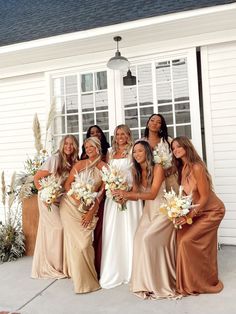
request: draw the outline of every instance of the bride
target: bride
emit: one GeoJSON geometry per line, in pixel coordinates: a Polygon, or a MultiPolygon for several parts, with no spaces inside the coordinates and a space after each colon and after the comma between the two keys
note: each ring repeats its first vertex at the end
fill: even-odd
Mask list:
{"type": "MultiPolygon", "coordinates": [[[[123,283],[127,283],[130,281],[132,264],[133,244],[134,235],[142,213],[142,201],[128,201],[126,204],[127,209],[123,211],[118,210],[118,204],[112,199],[106,198],[104,210],[103,231],[102,250],[101,271],[100,284],[102,288],[112,288],[123,283]]],[[[109,158],[108,163],[113,166],[116,167],[126,174],[129,185],[132,186],[132,176],[131,167],[132,169],[131,156],[132,142],[130,129],[125,125],[120,125],[115,128],[112,147],[109,151],[109,158]]]]}

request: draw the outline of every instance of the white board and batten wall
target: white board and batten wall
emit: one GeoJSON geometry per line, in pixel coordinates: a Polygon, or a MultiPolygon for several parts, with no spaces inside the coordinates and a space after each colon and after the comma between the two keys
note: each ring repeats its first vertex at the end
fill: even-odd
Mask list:
{"type": "Polygon", "coordinates": [[[224,201],[226,208],[226,213],[224,219],[221,224],[219,232],[219,238],[221,243],[228,244],[232,244],[236,245],[236,41],[227,43],[202,47],[201,52],[202,67],[203,87],[204,115],[205,125],[207,161],[208,168],[213,177],[213,181],[216,193],[224,201]]]}

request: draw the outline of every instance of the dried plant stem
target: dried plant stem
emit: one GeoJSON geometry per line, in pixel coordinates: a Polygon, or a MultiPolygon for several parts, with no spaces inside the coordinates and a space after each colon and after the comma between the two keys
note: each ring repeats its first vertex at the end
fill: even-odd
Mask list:
{"type": "Polygon", "coordinates": [[[4,216],[6,222],[6,217],[7,219],[6,214],[6,189],[5,178],[4,171],[2,171],[1,178],[1,182],[2,198],[2,202],[4,206],[4,216]]]}
{"type": "Polygon", "coordinates": [[[46,127],[46,131],[45,140],[44,148],[46,148],[48,133],[49,130],[54,119],[56,111],[56,106],[55,97],[54,97],[52,102],[50,108],[48,115],[46,127]]]}
{"type": "Polygon", "coordinates": [[[37,114],[35,114],[33,124],[33,128],[35,143],[35,148],[37,152],[37,154],[39,154],[41,149],[43,148],[41,140],[41,130],[40,125],[37,114]]]}

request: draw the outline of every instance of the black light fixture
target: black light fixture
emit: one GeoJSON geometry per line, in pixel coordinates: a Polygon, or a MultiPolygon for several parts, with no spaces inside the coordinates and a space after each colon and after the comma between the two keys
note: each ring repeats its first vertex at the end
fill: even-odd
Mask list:
{"type": "Polygon", "coordinates": [[[136,85],[136,76],[133,76],[130,69],[129,69],[126,76],[123,77],[123,85],[126,86],[136,85]]]}
{"type": "Polygon", "coordinates": [[[129,68],[129,63],[128,59],[120,55],[122,54],[120,53],[118,43],[122,40],[121,36],[116,36],[113,38],[115,42],[116,40],[117,46],[117,50],[114,57],[113,57],[108,61],[107,66],[109,68],[115,70],[124,70],[129,68]]]}

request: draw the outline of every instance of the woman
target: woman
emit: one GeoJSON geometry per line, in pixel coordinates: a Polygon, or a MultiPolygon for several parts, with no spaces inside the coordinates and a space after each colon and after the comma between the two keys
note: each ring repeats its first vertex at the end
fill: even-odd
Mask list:
{"type": "MultiPolygon", "coordinates": [[[[103,235],[101,270],[100,284],[102,288],[111,288],[130,281],[132,264],[133,246],[134,233],[135,233],[138,223],[142,213],[142,201],[129,201],[126,203],[127,209],[123,211],[119,211],[117,202],[110,198],[106,198],[104,210],[103,235]]],[[[131,154],[132,142],[130,129],[125,125],[120,125],[115,128],[112,148],[109,153],[109,164],[112,166],[117,168],[125,174],[128,183],[131,188],[132,184],[132,173],[131,154]]]]}
{"type": "Polygon", "coordinates": [[[115,191],[114,195],[122,199],[135,200],[145,200],[145,204],[142,217],[135,235],[134,244],[134,250],[132,274],[131,289],[136,295],[144,299],[176,298],[175,287],[175,230],[171,221],[159,211],[165,186],[164,177],[164,171],[160,164],[154,164],[151,147],[146,141],[141,140],[136,142],[133,149],[134,177],[134,185],[133,190],[129,192],[125,191],[115,191]]]}
{"type": "MultiPolygon", "coordinates": [[[[171,151],[170,144],[172,140],[171,137],[168,136],[168,132],[166,122],[164,118],[161,114],[157,114],[153,113],[148,119],[144,133],[144,140],[147,140],[153,150],[155,149],[158,144],[164,145],[165,146],[167,151],[171,151]]],[[[176,169],[173,167],[170,168],[165,170],[165,177],[166,189],[167,191],[171,190],[171,186],[176,192],[178,191],[178,187],[176,169]]]]}
{"type": "MultiPolygon", "coordinates": [[[[93,125],[89,127],[86,134],[86,138],[93,137],[97,137],[100,141],[101,143],[102,159],[105,163],[106,162],[108,149],[110,147],[109,143],[108,143],[105,135],[101,128],[97,125],[93,125]]],[[[89,157],[86,154],[84,145],[83,144],[82,149],[81,159],[85,159],[89,157]]]]}
{"type": "Polygon", "coordinates": [[[173,153],[178,171],[179,182],[183,187],[184,191],[187,195],[192,193],[193,204],[198,205],[193,208],[187,216],[179,218],[178,223],[183,228],[177,231],[177,267],[176,271],[177,277],[177,291],[183,295],[205,293],[215,293],[220,292],[223,288],[223,284],[218,280],[217,261],[217,231],[220,223],[223,218],[225,211],[224,203],[214,194],[210,175],[204,163],[196,151],[194,147],[188,138],[182,136],[174,139],[171,144],[173,153]],[[194,219],[192,225],[185,224],[188,218],[194,219]]]}
{"type": "MultiPolygon", "coordinates": [[[[100,276],[101,261],[102,247],[102,233],[103,219],[104,207],[105,199],[105,195],[104,193],[104,198],[101,200],[97,214],[98,220],[96,227],[94,231],[94,239],[93,244],[95,252],[95,266],[98,277],[99,280],[100,276]]],[[[87,130],[86,138],[92,137],[96,137],[101,141],[102,159],[102,160],[106,162],[108,149],[110,147],[109,143],[108,143],[105,135],[99,126],[95,125],[89,127],[88,132],[87,130]]],[[[84,145],[83,144],[82,150],[81,159],[84,159],[88,158],[85,151],[84,145]]]]}
{"type": "Polygon", "coordinates": [[[102,182],[100,171],[102,167],[106,165],[101,159],[101,150],[100,141],[95,137],[90,137],[84,141],[85,149],[88,159],[82,160],[76,163],[71,171],[69,176],[65,184],[65,188],[68,192],[76,176],[82,183],[87,183],[89,178],[92,183],[94,192],[99,192],[93,204],[88,209],[83,205],[81,209],[81,203],[76,199],[75,195],[70,196],[66,195],[62,200],[60,206],[61,218],[64,229],[64,261],[63,270],[65,274],[73,280],[75,293],[85,293],[95,291],[100,288],[94,264],[94,251],[92,243],[92,239],[93,231],[96,225],[97,219],[95,216],[104,193],[104,185],[102,182]]]}
{"type": "MultiPolygon", "coordinates": [[[[38,196],[39,216],[39,222],[32,268],[32,278],[61,278],[65,277],[63,270],[63,230],[58,206],[59,201],[51,205],[51,211],[49,211],[46,204],[38,196]]],[[[57,153],[49,158],[48,159],[37,172],[34,177],[34,182],[36,187],[40,192],[41,186],[39,180],[52,174],[60,180],[62,186],[72,167],[77,160],[78,154],[78,140],[72,135],[67,135],[61,140],[59,149],[57,153]]]]}

